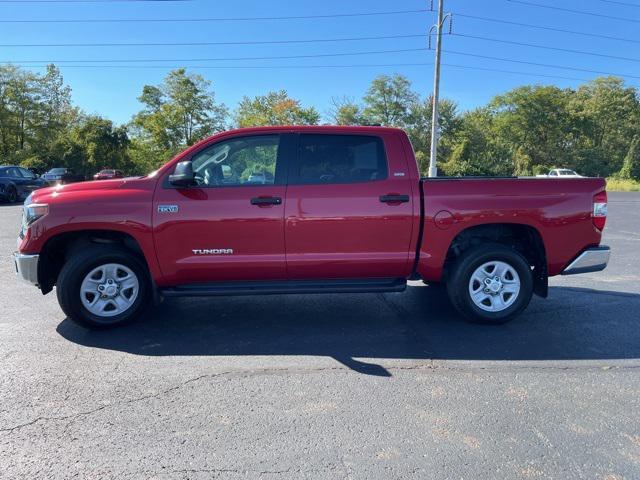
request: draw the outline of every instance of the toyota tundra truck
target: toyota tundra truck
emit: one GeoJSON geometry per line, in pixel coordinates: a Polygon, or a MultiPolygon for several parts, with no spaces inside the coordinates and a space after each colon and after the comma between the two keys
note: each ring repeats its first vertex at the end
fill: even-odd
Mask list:
{"type": "Polygon", "coordinates": [[[607,213],[605,180],[597,178],[554,179],[520,178],[421,178],[411,144],[403,130],[393,128],[313,126],[309,127],[263,127],[223,132],[196,144],[148,176],[63,185],[34,191],[25,202],[15,261],[18,276],[48,294],[55,286],[59,304],[68,318],[91,329],[117,326],[140,316],[146,308],[166,297],[330,293],[402,292],[410,279],[444,286],[455,309],[470,321],[498,324],[514,318],[528,306],[533,293],[546,298],[549,276],[602,271],[608,264],[610,249],[600,244],[607,213]]]}

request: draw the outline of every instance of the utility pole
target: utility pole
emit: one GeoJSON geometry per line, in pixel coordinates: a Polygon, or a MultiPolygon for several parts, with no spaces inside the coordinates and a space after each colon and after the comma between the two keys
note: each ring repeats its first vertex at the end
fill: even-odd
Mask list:
{"type": "MultiPolygon", "coordinates": [[[[436,26],[436,41],[433,96],[431,137],[430,163],[428,177],[437,177],[437,156],[438,136],[439,114],[439,91],[440,77],[441,55],[442,31],[443,25],[446,18],[444,14],[444,0],[438,0],[438,20],[436,26]]],[[[429,33],[429,45],[433,28],[429,33]]],[[[451,14],[446,15],[450,17],[451,14]]]]}

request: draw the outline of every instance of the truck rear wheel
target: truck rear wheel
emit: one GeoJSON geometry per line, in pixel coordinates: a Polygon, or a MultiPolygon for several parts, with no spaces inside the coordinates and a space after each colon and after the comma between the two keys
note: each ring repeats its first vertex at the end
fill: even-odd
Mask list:
{"type": "Polygon", "coordinates": [[[56,286],[57,298],[62,309],[69,319],[85,327],[93,329],[103,329],[119,326],[129,322],[140,316],[149,304],[150,292],[150,282],[146,267],[135,255],[126,250],[111,246],[92,246],[73,256],[65,263],[58,278],[56,286]]]}
{"type": "Polygon", "coordinates": [[[519,252],[500,244],[487,244],[469,249],[454,263],[447,285],[448,296],[454,306],[467,320],[478,323],[500,324],[510,321],[522,312],[529,304],[533,290],[532,271],[527,261],[519,252]]]}

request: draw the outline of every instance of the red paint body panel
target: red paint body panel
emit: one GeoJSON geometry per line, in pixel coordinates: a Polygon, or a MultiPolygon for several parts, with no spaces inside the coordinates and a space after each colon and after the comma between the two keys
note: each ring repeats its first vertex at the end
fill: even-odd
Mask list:
{"type": "Polygon", "coordinates": [[[427,281],[440,281],[447,252],[454,238],[465,229],[482,224],[510,223],[528,225],[539,232],[543,240],[550,275],[556,275],[585,248],[600,244],[601,232],[594,227],[591,217],[593,196],[605,189],[603,179],[446,179],[420,180],[414,154],[406,134],[398,129],[374,127],[266,127],[226,132],[207,139],[182,153],[148,177],[72,184],[33,192],[32,203],[49,203],[49,214],[33,223],[18,248],[23,253],[39,253],[50,239],[61,233],[90,230],[111,230],[129,234],[139,244],[154,280],[161,287],[216,281],[349,278],[410,277],[418,249],[417,272],[427,281]],[[309,133],[374,135],[383,139],[388,163],[387,179],[360,183],[309,185],[247,185],[236,187],[194,188],[184,189],[166,188],[166,177],[172,173],[177,162],[190,159],[193,154],[219,141],[241,135],[263,135],[270,133],[309,133]],[[250,204],[251,197],[278,196],[284,200],[280,205],[258,206],[250,204]],[[381,203],[379,197],[389,194],[409,195],[409,203],[381,203]],[[194,249],[232,249],[234,254],[209,256],[197,254],[194,249]],[[169,215],[157,213],[159,205],[175,205],[179,210],[169,215]],[[420,246],[418,240],[421,229],[423,234],[420,246]]]}
{"type": "Polygon", "coordinates": [[[256,186],[196,189],[178,189],[158,187],[154,200],[153,212],[155,241],[159,264],[164,276],[159,282],[159,286],[220,281],[263,280],[286,280],[283,205],[257,206],[249,204],[252,197],[269,196],[285,198],[286,186],[260,185],[256,186]],[[196,255],[192,250],[207,249],[233,249],[233,255],[196,255]],[[179,210],[176,214],[158,214],[158,205],[169,204],[178,206],[179,210]]]}
{"type": "Polygon", "coordinates": [[[60,234],[77,231],[98,230],[116,231],[128,234],[136,240],[144,255],[152,277],[157,279],[161,277],[153,242],[151,218],[151,204],[157,179],[149,178],[133,178],[103,181],[75,183],[37,190],[32,196],[33,203],[45,203],[49,205],[49,214],[35,222],[28,230],[28,234],[17,249],[24,253],[39,253],[47,241],[60,234]]]}
{"type": "Polygon", "coordinates": [[[290,279],[373,278],[397,278],[409,276],[416,250],[412,248],[414,211],[415,199],[412,195],[412,185],[400,136],[397,131],[384,131],[376,134],[382,137],[386,152],[388,167],[388,178],[361,183],[320,185],[288,185],[285,218],[287,268],[290,279]],[[381,204],[380,197],[388,194],[409,195],[413,201],[406,203],[381,204]]]}
{"type": "Polygon", "coordinates": [[[593,225],[591,217],[593,195],[605,189],[604,179],[524,179],[513,179],[423,180],[425,202],[424,234],[420,252],[418,271],[425,280],[437,281],[441,279],[443,263],[450,245],[454,238],[465,229],[478,225],[503,223],[528,225],[539,232],[545,246],[549,275],[558,275],[568,263],[584,249],[600,243],[601,233],[593,225]],[[437,227],[434,218],[439,211],[453,212],[451,226],[444,230],[437,227]]]}

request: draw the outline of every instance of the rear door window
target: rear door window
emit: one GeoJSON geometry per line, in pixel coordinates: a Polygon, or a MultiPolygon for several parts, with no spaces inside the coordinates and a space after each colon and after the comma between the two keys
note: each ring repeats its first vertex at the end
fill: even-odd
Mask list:
{"type": "Polygon", "coordinates": [[[387,163],[384,146],[381,138],[373,136],[357,135],[300,134],[298,161],[293,169],[291,183],[310,184],[362,183],[387,179],[387,163]]]}

